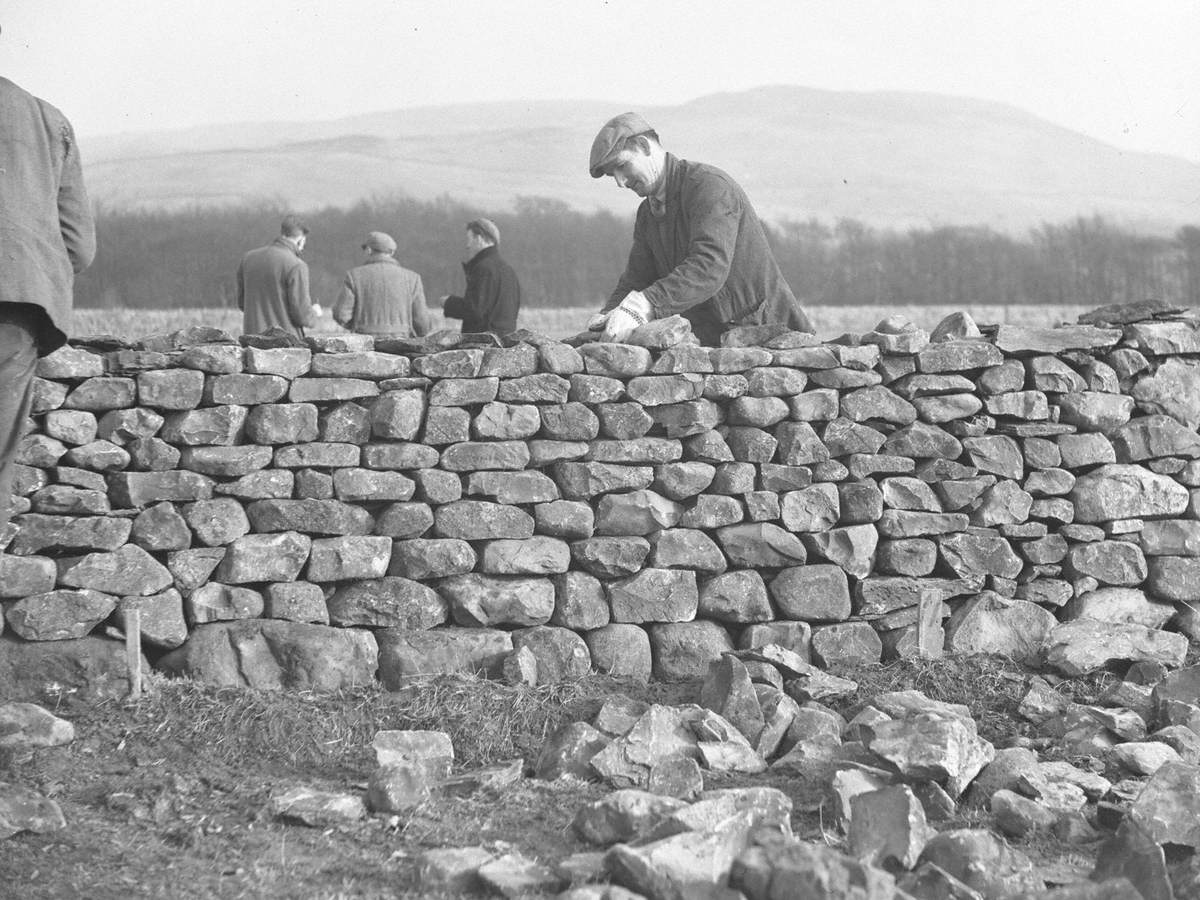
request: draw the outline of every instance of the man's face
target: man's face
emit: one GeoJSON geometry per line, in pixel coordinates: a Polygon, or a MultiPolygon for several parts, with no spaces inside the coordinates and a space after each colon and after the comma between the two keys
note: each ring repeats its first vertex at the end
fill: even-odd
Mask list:
{"type": "Polygon", "coordinates": [[[647,197],[652,191],[658,179],[659,173],[650,154],[639,148],[622,150],[608,168],[608,172],[614,179],[618,186],[632,191],[640,197],[647,197]]]}
{"type": "Polygon", "coordinates": [[[468,228],[467,231],[467,256],[462,259],[471,259],[480,251],[492,246],[485,237],[480,234],[476,234],[468,228]]]}

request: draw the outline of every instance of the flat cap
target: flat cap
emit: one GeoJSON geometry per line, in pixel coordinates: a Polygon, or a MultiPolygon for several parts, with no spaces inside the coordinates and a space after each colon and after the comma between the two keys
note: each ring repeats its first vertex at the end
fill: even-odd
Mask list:
{"type": "Polygon", "coordinates": [[[375,252],[392,253],[397,249],[397,245],[394,239],[389,235],[383,232],[378,231],[374,231],[369,233],[362,246],[363,249],[375,252]]]}
{"type": "Polygon", "coordinates": [[[485,236],[495,244],[500,244],[500,231],[498,227],[492,220],[485,218],[477,218],[468,223],[467,227],[479,234],[485,236]]]}
{"type": "Polygon", "coordinates": [[[589,162],[589,172],[593,178],[602,178],[605,174],[604,169],[620,151],[623,143],[627,138],[652,131],[652,127],[639,115],[633,112],[626,112],[611,119],[602,127],[593,142],[589,162]]]}

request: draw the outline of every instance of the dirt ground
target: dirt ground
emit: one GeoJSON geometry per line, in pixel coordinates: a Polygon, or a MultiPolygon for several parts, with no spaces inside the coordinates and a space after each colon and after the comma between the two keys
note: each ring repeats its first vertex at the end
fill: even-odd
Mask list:
{"type": "MultiPolygon", "coordinates": [[[[578,807],[607,793],[601,785],[523,779],[510,787],[465,798],[439,797],[405,817],[373,816],[358,823],[325,830],[280,822],[269,812],[270,797],[296,785],[341,792],[364,790],[375,760],[369,743],[377,729],[437,729],[451,733],[458,771],[520,757],[531,766],[546,735],[567,721],[590,718],[605,696],[619,692],[666,704],[696,701],[698,685],[635,687],[596,677],[582,682],[534,689],[509,687],[471,678],[445,678],[399,693],[368,691],[350,695],[271,694],[209,687],[189,682],[156,680],[150,693],[137,701],[86,703],[68,700],[51,711],[75,724],[77,740],[66,746],[0,757],[0,779],[32,787],[59,802],[69,827],[47,836],[22,833],[0,844],[0,896],[19,898],[219,897],[224,898],[449,898],[457,895],[423,892],[416,881],[415,859],[429,848],[464,846],[511,848],[550,865],[585,847],[568,827],[578,807]]],[[[930,662],[917,661],[844,673],[860,681],[859,693],[835,705],[848,718],[876,692],[914,687],[937,699],[968,703],[984,736],[1002,746],[1029,727],[1014,715],[1027,673],[999,659],[971,658],[930,662]]],[[[795,802],[794,831],[805,840],[840,841],[822,810],[822,785],[769,775],[706,782],[709,787],[765,783],[787,792],[795,802]]],[[[1059,878],[1090,871],[1097,848],[1061,845],[1043,836],[1022,847],[1059,878]]],[[[1102,692],[1106,678],[1059,684],[1072,699],[1087,702],[1102,692]]],[[[968,810],[954,826],[982,825],[988,817],[968,810]]],[[[1039,749],[1043,758],[1054,758],[1053,747],[1039,749]]]]}

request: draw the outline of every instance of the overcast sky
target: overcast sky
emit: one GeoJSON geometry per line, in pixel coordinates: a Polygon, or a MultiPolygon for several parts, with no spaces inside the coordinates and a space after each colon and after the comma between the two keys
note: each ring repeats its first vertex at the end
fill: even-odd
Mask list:
{"type": "Polygon", "coordinates": [[[612,99],[614,107],[671,104],[718,92],[778,83],[839,90],[912,90],[1000,100],[1122,148],[1173,154],[1200,162],[1200,0],[779,0],[391,0],[309,0],[9,0],[0,6],[0,73],[63,109],[82,136],[243,121],[329,119],[363,112],[473,101],[537,99],[612,99]]]}

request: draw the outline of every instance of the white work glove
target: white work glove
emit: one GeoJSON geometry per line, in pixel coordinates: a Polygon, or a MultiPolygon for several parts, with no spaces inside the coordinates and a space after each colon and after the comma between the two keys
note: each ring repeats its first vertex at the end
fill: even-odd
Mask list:
{"type": "Polygon", "coordinates": [[[619,306],[610,312],[605,323],[602,340],[608,342],[624,342],[636,328],[646,324],[653,318],[653,312],[649,300],[640,292],[634,291],[627,294],[619,306]]]}
{"type": "Polygon", "coordinates": [[[313,315],[317,318],[324,316],[324,311],[322,307],[319,303],[313,303],[311,307],[313,315]]]}
{"type": "Polygon", "coordinates": [[[609,312],[598,312],[590,317],[587,322],[586,330],[591,331],[598,331],[602,330],[609,316],[609,312]]]}

